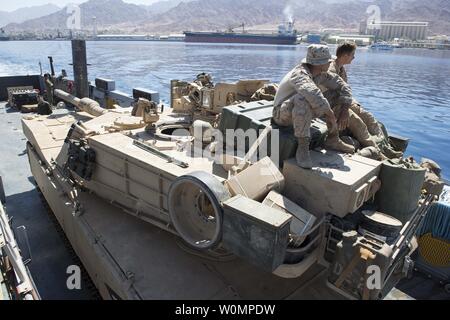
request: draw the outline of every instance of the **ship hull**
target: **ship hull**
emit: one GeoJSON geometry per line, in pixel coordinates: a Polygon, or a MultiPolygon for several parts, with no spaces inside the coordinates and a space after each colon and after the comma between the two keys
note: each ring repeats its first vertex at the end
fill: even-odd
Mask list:
{"type": "Polygon", "coordinates": [[[257,44],[287,45],[295,45],[297,40],[296,36],[292,35],[288,36],[274,35],[265,35],[243,34],[212,33],[195,33],[185,32],[185,42],[198,43],[234,43],[257,44]]]}

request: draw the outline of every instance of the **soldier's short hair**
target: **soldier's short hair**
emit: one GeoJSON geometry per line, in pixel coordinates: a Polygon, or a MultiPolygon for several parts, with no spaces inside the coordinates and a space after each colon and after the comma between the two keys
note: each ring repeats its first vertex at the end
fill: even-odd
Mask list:
{"type": "Polygon", "coordinates": [[[355,51],[357,47],[355,43],[353,42],[344,42],[337,47],[336,56],[339,57],[345,54],[350,54],[355,51]]]}

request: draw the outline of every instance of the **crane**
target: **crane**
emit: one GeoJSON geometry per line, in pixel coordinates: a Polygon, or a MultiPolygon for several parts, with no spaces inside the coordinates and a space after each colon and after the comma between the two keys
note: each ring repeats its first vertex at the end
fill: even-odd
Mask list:
{"type": "Polygon", "coordinates": [[[245,33],[245,23],[243,23],[239,25],[234,27],[229,27],[227,31],[231,33],[235,32],[234,31],[234,29],[238,28],[242,28],[242,33],[245,33]]]}

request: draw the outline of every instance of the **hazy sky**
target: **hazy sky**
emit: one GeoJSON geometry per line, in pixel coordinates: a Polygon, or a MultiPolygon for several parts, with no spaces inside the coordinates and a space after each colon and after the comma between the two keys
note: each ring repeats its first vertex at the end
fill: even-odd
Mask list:
{"type": "MultiPolygon", "coordinates": [[[[19,8],[46,4],[48,3],[52,3],[62,7],[70,3],[82,3],[88,0],[25,0],[15,1],[1,0],[0,11],[12,11],[19,8]]],[[[139,4],[151,4],[160,0],[124,0],[124,2],[139,4]]]]}

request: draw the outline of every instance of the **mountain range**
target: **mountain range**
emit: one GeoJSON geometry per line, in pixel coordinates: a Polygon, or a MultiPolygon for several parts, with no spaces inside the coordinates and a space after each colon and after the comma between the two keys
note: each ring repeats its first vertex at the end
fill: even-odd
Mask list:
{"type": "MultiPolygon", "coordinates": [[[[326,28],[358,29],[360,22],[368,17],[367,10],[371,4],[380,7],[381,19],[387,21],[430,21],[430,32],[441,34],[450,34],[450,0],[387,0],[318,0],[314,1],[304,0],[177,0],[161,1],[149,6],[142,6],[126,3],[121,0],[90,0],[80,5],[81,11],[81,22],[83,29],[92,30],[94,15],[99,30],[137,33],[148,32],[162,33],[177,32],[188,30],[196,31],[215,30],[223,30],[243,24],[252,29],[274,29],[279,23],[288,19],[295,19],[297,29],[302,31],[326,28]]],[[[68,16],[65,8],[56,12],[20,23],[9,24],[5,29],[10,32],[65,29],[68,16]]]]}
{"type": "Polygon", "coordinates": [[[62,9],[56,5],[52,4],[46,4],[46,5],[27,7],[15,10],[11,12],[0,11],[0,28],[10,23],[20,23],[29,20],[46,16],[55,12],[56,12],[62,9]]]}

